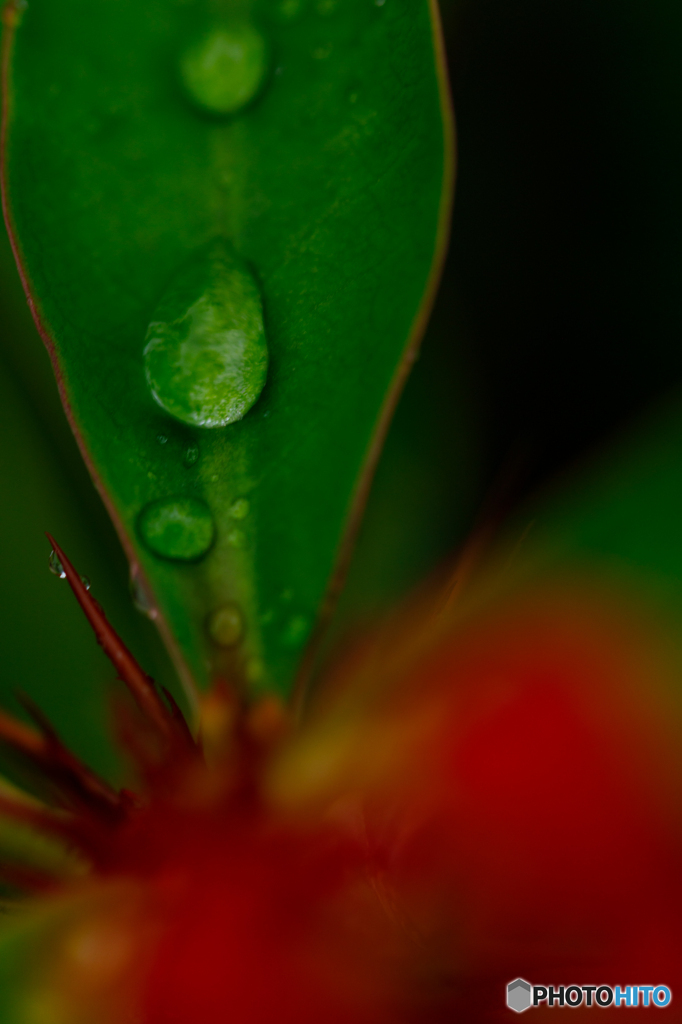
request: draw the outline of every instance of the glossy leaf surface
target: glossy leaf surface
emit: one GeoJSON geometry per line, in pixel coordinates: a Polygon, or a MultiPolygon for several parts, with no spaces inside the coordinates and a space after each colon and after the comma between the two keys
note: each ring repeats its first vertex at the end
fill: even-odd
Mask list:
{"type": "Polygon", "coordinates": [[[238,674],[254,685],[290,687],[357,508],[375,439],[410,359],[409,347],[439,253],[451,171],[438,48],[429,4],[395,0],[379,5],[362,0],[230,4],[102,2],[38,0],[20,13],[10,8],[6,64],[5,188],[9,218],[26,282],[86,456],[104,492],[142,587],[151,585],[161,627],[189,677],[203,684],[210,673],[238,674]],[[214,239],[222,239],[232,263],[250,274],[262,298],[269,360],[265,386],[243,418],[211,429],[179,420],[154,400],[145,375],[144,339],[171,291],[191,292],[193,268],[214,239]],[[232,31],[236,22],[260,33],[268,62],[261,82],[248,84],[252,96],[241,109],[226,115],[198,102],[196,81],[189,91],[186,67],[211,33],[232,31]],[[206,556],[170,543],[167,558],[154,554],[138,528],[140,514],[150,503],[177,500],[210,510],[216,535],[206,556]],[[212,612],[227,606],[241,608],[245,625],[243,642],[222,647],[210,638],[206,624],[212,612]]]}

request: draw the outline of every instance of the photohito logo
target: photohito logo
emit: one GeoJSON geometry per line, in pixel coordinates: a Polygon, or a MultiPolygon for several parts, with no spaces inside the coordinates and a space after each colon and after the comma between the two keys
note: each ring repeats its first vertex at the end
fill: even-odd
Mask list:
{"type": "Polygon", "coordinates": [[[506,1001],[509,1008],[517,1013],[521,1013],[530,1008],[545,1004],[551,1007],[558,1006],[575,1008],[582,1005],[604,1007],[613,1005],[617,1007],[655,1006],[661,1008],[669,1005],[672,999],[671,989],[664,985],[631,985],[627,986],[587,985],[552,986],[534,985],[522,978],[518,978],[508,984],[506,1001]]]}

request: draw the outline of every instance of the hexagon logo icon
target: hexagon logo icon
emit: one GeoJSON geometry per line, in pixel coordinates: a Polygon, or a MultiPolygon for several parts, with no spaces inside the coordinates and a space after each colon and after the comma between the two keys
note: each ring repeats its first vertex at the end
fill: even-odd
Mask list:
{"type": "Polygon", "coordinates": [[[507,985],[507,1006],[515,1012],[520,1013],[531,1007],[531,985],[523,979],[518,978],[507,985]]]}

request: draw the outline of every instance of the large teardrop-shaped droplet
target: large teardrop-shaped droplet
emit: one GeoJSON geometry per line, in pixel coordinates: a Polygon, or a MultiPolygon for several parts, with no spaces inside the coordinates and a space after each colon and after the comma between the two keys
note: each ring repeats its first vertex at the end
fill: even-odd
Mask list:
{"type": "Polygon", "coordinates": [[[215,533],[214,523],[210,510],[202,501],[192,498],[170,498],[153,501],[143,509],[138,518],[138,528],[141,536],[147,547],[156,554],[167,559],[183,561],[193,561],[203,556],[212,545],[215,533]]]}
{"type": "Polygon", "coordinates": [[[154,398],[169,413],[187,424],[204,427],[220,427],[241,419],[258,398],[266,379],[268,356],[260,294],[253,276],[226,243],[218,240],[202,250],[172,280],[156,310],[147,332],[144,353],[146,378],[154,398]]]}
{"type": "Polygon", "coordinates": [[[228,24],[212,27],[205,35],[186,50],[180,61],[180,71],[183,82],[190,96],[197,105],[213,114],[226,115],[234,113],[247,104],[257,93],[264,79],[267,67],[267,46],[260,32],[249,21],[237,21],[228,24]]]}

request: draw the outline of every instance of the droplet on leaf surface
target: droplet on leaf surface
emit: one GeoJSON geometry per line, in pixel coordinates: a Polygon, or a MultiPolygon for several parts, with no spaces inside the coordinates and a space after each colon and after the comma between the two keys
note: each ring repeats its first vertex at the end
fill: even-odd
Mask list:
{"type": "Polygon", "coordinates": [[[203,502],[194,498],[183,497],[163,499],[151,502],[141,512],[138,519],[138,528],[141,536],[147,547],[157,555],[173,560],[188,561],[198,559],[208,551],[213,542],[215,531],[213,518],[209,509],[203,502]]]}
{"type": "Polygon", "coordinates": [[[230,603],[214,610],[209,616],[207,623],[208,632],[214,642],[220,646],[227,647],[234,646],[241,638],[244,626],[242,613],[236,604],[230,603]]]}
{"type": "Polygon", "coordinates": [[[203,109],[214,114],[223,115],[233,114],[246,105],[257,93],[264,79],[267,67],[267,46],[260,32],[249,21],[240,21],[211,28],[204,36],[185,51],[180,62],[180,70],[183,83],[193,101],[203,109]]]}
{"type": "Polygon", "coordinates": [[[188,467],[192,466],[198,461],[200,453],[198,446],[190,446],[186,451],[184,457],[184,464],[188,467]]]}
{"type": "Polygon", "coordinates": [[[230,507],[229,511],[230,515],[233,519],[242,520],[248,515],[250,507],[248,499],[241,498],[234,501],[230,507]]]}
{"type": "Polygon", "coordinates": [[[147,332],[144,353],[146,378],[154,398],[164,410],[183,422],[194,426],[214,428],[224,426],[242,418],[258,398],[266,380],[268,356],[260,294],[252,274],[226,243],[218,240],[202,250],[173,279],[158,305],[147,332]]]}

